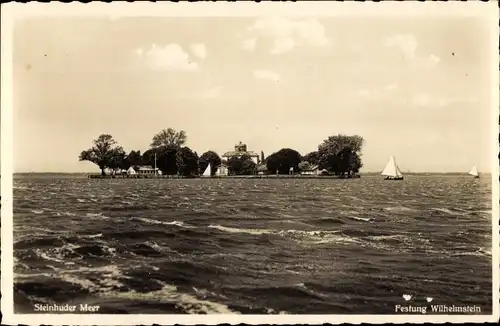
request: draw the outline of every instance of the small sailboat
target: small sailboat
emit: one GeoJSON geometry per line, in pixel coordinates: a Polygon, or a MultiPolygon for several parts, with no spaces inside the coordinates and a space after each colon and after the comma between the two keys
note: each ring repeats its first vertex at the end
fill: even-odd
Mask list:
{"type": "Polygon", "coordinates": [[[385,168],[381,174],[382,175],[386,177],[385,180],[403,180],[403,176],[399,168],[396,163],[395,157],[391,156],[385,168]]]}
{"type": "Polygon", "coordinates": [[[474,176],[475,178],[479,178],[479,173],[476,165],[474,165],[468,173],[470,175],[474,176]]]}
{"type": "Polygon", "coordinates": [[[210,162],[207,167],[204,172],[203,171],[202,177],[211,177],[211,167],[210,162]]]}

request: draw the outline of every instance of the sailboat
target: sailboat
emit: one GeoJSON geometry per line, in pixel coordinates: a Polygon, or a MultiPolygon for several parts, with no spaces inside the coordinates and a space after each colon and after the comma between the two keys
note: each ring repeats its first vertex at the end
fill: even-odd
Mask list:
{"type": "Polygon", "coordinates": [[[403,180],[403,176],[399,168],[396,163],[395,157],[391,156],[385,168],[381,174],[382,175],[386,177],[385,180],[403,180]]]}
{"type": "Polygon", "coordinates": [[[203,171],[202,177],[210,177],[211,175],[211,167],[210,162],[207,167],[204,172],[203,171]]]}
{"type": "Polygon", "coordinates": [[[474,176],[475,178],[479,178],[479,175],[478,170],[476,165],[474,165],[468,173],[470,175],[474,176]]]}

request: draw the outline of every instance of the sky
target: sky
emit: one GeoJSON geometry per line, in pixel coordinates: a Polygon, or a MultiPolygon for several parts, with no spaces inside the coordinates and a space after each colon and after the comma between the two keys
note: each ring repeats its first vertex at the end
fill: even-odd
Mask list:
{"type": "Polygon", "coordinates": [[[92,146],[92,140],[102,133],[110,133],[125,150],[147,150],[155,133],[168,127],[188,132],[187,145],[200,155],[211,149],[222,155],[240,141],[247,144],[249,150],[269,155],[282,148],[294,148],[303,155],[315,150],[326,137],[340,133],[361,136],[366,140],[362,152],[363,172],[381,171],[391,155],[395,156],[402,172],[467,172],[475,163],[482,172],[490,172],[490,146],[491,88],[489,67],[492,53],[487,50],[490,38],[488,26],[482,19],[451,16],[438,17],[270,17],[104,17],[38,18],[16,22],[13,40],[14,172],[84,172],[99,171],[93,163],[78,161],[79,152],[92,146]]]}

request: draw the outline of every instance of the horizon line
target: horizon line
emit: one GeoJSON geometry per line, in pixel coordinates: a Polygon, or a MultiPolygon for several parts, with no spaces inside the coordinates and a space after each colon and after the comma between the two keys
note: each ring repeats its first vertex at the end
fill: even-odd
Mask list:
{"type": "MultiPolygon", "coordinates": [[[[93,172],[55,172],[53,171],[49,172],[32,171],[28,172],[14,172],[12,173],[13,175],[18,174],[87,174],[100,173],[99,171],[93,172]]],[[[410,174],[430,174],[428,173],[435,174],[468,174],[468,172],[460,171],[449,171],[445,172],[435,171],[402,171],[403,173],[410,174]]],[[[379,170],[375,171],[368,171],[360,172],[357,174],[366,174],[381,173],[382,171],[383,170],[379,170]]],[[[479,172],[479,174],[492,174],[492,172],[479,172]]]]}

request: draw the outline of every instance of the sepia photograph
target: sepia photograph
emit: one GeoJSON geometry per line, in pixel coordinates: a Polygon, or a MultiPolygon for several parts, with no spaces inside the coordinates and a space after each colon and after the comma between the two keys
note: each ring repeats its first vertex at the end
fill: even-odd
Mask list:
{"type": "Polygon", "coordinates": [[[492,3],[324,4],[314,2],[292,4],[218,3],[147,5],[138,4],[9,6],[2,9],[2,278],[2,309],[8,321],[77,324],[97,323],[106,314],[106,324],[183,323],[353,322],[414,321],[498,321],[498,132],[499,128],[498,91],[498,8],[492,3]]]}

